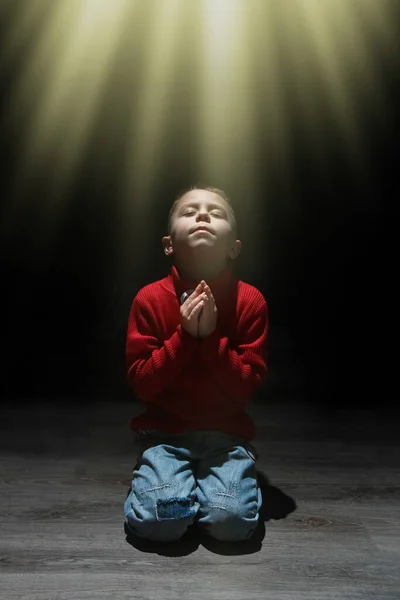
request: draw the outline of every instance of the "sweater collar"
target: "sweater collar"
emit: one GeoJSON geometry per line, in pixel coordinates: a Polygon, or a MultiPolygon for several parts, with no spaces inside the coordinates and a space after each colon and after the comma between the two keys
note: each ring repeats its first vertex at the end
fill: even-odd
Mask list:
{"type": "MultiPolygon", "coordinates": [[[[213,294],[217,305],[225,300],[230,294],[232,285],[235,279],[231,267],[227,266],[216,278],[205,279],[213,294]]],[[[186,291],[195,289],[201,280],[194,280],[183,278],[175,265],[173,265],[170,273],[167,278],[168,282],[174,290],[177,296],[179,301],[182,294],[186,291]]]]}

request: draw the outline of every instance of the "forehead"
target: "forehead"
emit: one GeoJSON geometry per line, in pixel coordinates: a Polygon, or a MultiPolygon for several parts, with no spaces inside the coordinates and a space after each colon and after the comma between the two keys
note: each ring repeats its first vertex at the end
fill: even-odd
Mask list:
{"type": "Polygon", "coordinates": [[[194,191],[187,192],[180,200],[178,204],[180,209],[182,206],[193,205],[199,205],[204,204],[208,206],[208,207],[217,206],[224,208],[225,210],[229,208],[225,200],[219,195],[217,193],[206,190],[192,190],[194,191]]]}

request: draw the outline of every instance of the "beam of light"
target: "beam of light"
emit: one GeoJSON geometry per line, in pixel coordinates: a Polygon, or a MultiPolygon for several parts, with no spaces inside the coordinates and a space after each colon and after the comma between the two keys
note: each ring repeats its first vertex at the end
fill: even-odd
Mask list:
{"type": "MultiPolygon", "coordinates": [[[[329,112],[341,139],[342,148],[354,165],[363,165],[366,158],[363,154],[364,143],[362,127],[359,122],[360,113],[357,98],[351,85],[349,76],[354,65],[359,73],[373,75],[373,65],[370,60],[368,48],[363,44],[364,40],[359,28],[359,22],[353,18],[354,8],[351,3],[339,0],[336,4],[336,10],[333,10],[333,3],[329,0],[324,3],[313,0],[301,0],[298,6],[299,16],[303,23],[305,34],[318,59],[319,77],[322,81],[323,99],[329,104],[329,112]]],[[[307,121],[308,130],[316,146],[315,156],[324,157],[326,148],[316,129],[317,122],[314,104],[309,101],[309,90],[303,88],[303,108],[307,121]]],[[[294,72],[303,75],[299,68],[302,54],[292,47],[295,64],[294,72]]]]}
{"type": "MultiPolygon", "coordinates": [[[[157,185],[156,176],[161,167],[164,135],[168,122],[168,110],[173,100],[174,69],[184,34],[184,25],[185,7],[180,0],[158,0],[154,6],[151,22],[146,33],[146,45],[141,54],[143,62],[143,77],[141,77],[140,86],[131,91],[135,96],[135,111],[127,117],[127,144],[123,169],[124,173],[123,193],[126,200],[124,213],[129,217],[131,232],[136,230],[137,236],[144,232],[142,224],[153,207],[149,201],[157,185]]],[[[175,141],[171,139],[171,152],[175,141]]]]}
{"type": "Polygon", "coordinates": [[[240,0],[204,0],[203,5],[203,24],[201,41],[203,57],[201,72],[201,98],[198,117],[199,161],[203,168],[213,181],[240,165],[234,165],[236,152],[242,145],[246,145],[251,153],[254,139],[246,139],[252,128],[247,128],[249,116],[248,79],[247,75],[250,71],[248,51],[248,32],[244,18],[246,13],[240,0]]]}
{"type": "MultiPolygon", "coordinates": [[[[204,0],[203,5],[203,28],[202,43],[203,61],[201,75],[201,100],[197,126],[199,141],[199,163],[214,181],[225,174],[231,163],[238,141],[237,130],[242,124],[238,118],[238,111],[245,109],[243,98],[244,87],[243,74],[248,66],[246,56],[239,53],[245,49],[243,42],[244,33],[241,29],[241,20],[240,2],[220,0],[204,0]]],[[[240,143],[246,143],[244,139],[240,143]]]]}
{"type": "MultiPolygon", "coordinates": [[[[121,181],[114,199],[128,220],[135,216],[137,232],[142,228],[154,206],[154,191],[162,185],[157,176],[168,153],[174,154],[178,143],[195,157],[199,177],[216,186],[236,188],[251,214],[257,209],[253,193],[261,176],[264,181],[269,173],[286,180],[290,179],[290,158],[294,124],[303,130],[305,150],[315,157],[316,165],[324,165],[330,156],[326,143],[326,123],[333,121],[344,151],[360,172],[369,172],[368,158],[360,112],[360,103],[375,118],[386,113],[377,56],[384,51],[389,58],[396,39],[394,2],[383,0],[179,0],[34,0],[17,4],[0,0],[0,17],[9,19],[0,62],[0,76],[10,64],[22,65],[3,118],[14,120],[22,136],[22,151],[9,215],[17,222],[27,203],[36,201],[26,193],[39,172],[46,176],[51,190],[42,216],[50,229],[62,216],[64,201],[90,148],[94,125],[107,131],[117,124],[126,149],[121,159],[121,181]],[[198,90],[196,101],[197,118],[189,132],[166,141],[166,133],[182,107],[174,88],[181,79],[198,90]],[[116,68],[127,70],[118,92],[133,100],[126,103],[125,114],[114,114],[112,105],[105,110],[102,104],[116,68]],[[183,73],[180,69],[182,53],[187,57],[183,73]],[[295,90],[295,98],[288,97],[288,89],[295,90]]],[[[112,149],[107,143],[101,151],[103,166],[112,149]]]]}
{"type": "MultiPolygon", "coordinates": [[[[257,85],[252,58],[254,47],[251,12],[246,4],[240,0],[207,0],[202,3],[203,15],[201,26],[201,43],[202,61],[200,67],[200,91],[198,105],[196,148],[200,172],[203,179],[227,190],[234,200],[247,208],[240,216],[240,231],[244,232],[248,226],[246,215],[254,215],[257,207],[256,194],[257,173],[255,168],[258,138],[255,105],[257,101],[256,93],[257,85]]],[[[251,223],[253,240],[260,240],[259,221],[251,223]]],[[[252,2],[252,9],[256,5],[252,2]]]]}
{"type": "MultiPolygon", "coordinates": [[[[8,18],[9,26],[3,35],[2,43],[4,48],[0,64],[0,75],[15,59],[19,57],[20,53],[31,39],[37,25],[42,24],[50,7],[48,3],[52,0],[36,0],[36,1],[24,4],[24,10],[19,11],[18,18],[12,20],[6,9],[10,11],[12,7],[12,2],[0,4],[0,18],[8,18]]],[[[13,10],[17,10],[14,5],[13,10]]]]}
{"type": "MultiPolygon", "coordinates": [[[[359,38],[363,37],[363,48],[368,44],[371,54],[376,51],[385,52],[387,56],[398,58],[398,25],[400,14],[400,4],[395,0],[390,4],[383,2],[379,5],[373,0],[354,0],[354,10],[352,14],[353,22],[355,18],[359,19],[359,38]],[[361,35],[362,30],[368,34],[361,35]]],[[[360,57],[365,71],[368,66],[368,62],[360,57]]]]}
{"type": "Polygon", "coordinates": [[[277,16],[276,4],[271,3],[254,2],[254,9],[251,14],[251,22],[250,26],[253,43],[258,40],[258,49],[251,52],[250,61],[253,65],[253,100],[252,104],[258,111],[258,118],[255,124],[255,131],[265,128],[267,143],[271,150],[271,159],[276,153],[279,157],[286,156],[290,139],[288,112],[288,104],[286,95],[282,68],[283,64],[281,53],[280,42],[285,36],[285,32],[277,16]]]}
{"type": "Polygon", "coordinates": [[[22,76],[13,96],[13,102],[29,114],[29,120],[24,151],[22,155],[18,184],[16,194],[23,192],[30,182],[35,172],[45,162],[51,162],[56,175],[55,184],[58,201],[51,197],[52,204],[48,206],[49,221],[57,219],[62,205],[61,201],[73,180],[75,171],[84,155],[97,111],[115,55],[128,0],[113,0],[113,11],[108,0],[71,0],[51,4],[45,27],[34,53],[28,60],[22,76]]]}

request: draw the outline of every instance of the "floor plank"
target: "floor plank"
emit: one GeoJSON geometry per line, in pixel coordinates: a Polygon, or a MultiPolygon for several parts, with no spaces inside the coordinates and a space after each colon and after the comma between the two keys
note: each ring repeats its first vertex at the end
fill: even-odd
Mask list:
{"type": "Polygon", "coordinates": [[[29,406],[16,403],[3,407],[0,416],[0,599],[7,600],[166,599],[176,599],[180,594],[188,599],[309,600],[398,600],[400,596],[400,465],[396,423],[391,413],[375,415],[370,411],[317,411],[305,405],[285,406],[252,406],[251,411],[258,424],[256,445],[259,456],[258,464],[265,486],[265,534],[263,540],[252,546],[209,543],[194,533],[178,544],[135,547],[128,543],[123,528],[123,506],[137,447],[128,425],[133,408],[124,402],[111,401],[82,406],[44,403],[29,406]]]}

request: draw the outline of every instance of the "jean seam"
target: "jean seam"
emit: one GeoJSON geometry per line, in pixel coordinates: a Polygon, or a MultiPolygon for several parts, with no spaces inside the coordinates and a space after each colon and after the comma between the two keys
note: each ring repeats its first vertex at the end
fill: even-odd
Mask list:
{"type": "Polygon", "coordinates": [[[234,499],[236,499],[237,496],[233,494],[222,492],[216,492],[216,496],[220,496],[227,497],[234,499]]]}
{"type": "Polygon", "coordinates": [[[168,483],[157,486],[147,488],[137,491],[137,495],[140,496],[141,496],[150,492],[156,491],[167,488],[171,487],[171,484],[168,483]]]}

